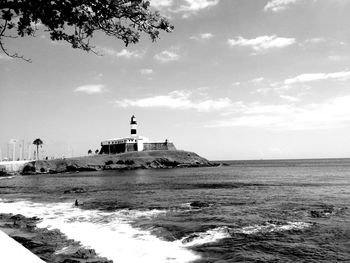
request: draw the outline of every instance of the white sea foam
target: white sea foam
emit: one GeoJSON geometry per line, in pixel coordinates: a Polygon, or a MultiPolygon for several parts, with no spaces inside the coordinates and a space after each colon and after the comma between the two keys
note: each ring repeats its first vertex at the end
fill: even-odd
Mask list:
{"type": "Polygon", "coordinates": [[[233,232],[234,233],[252,234],[261,233],[276,232],[292,230],[300,230],[312,226],[312,223],[300,222],[287,222],[283,224],[266,223],[262,225],[254,225],[236,229],[227,227],[225,226],[212,229],[208,230],[205,232],[194,233],[181,239],[181,242],[185,245],[183,246],[189,247],[201,245],[208,243],[213,243],[225,238],[230,238],[233,232]]]}
{"type": "Polygon", "coordinates": [[[173,263],[182,262],[190,262],[200,258],[200,257],[190,250],[179,241],[165,241],[151,235],[149,231],[136,228],[130,224],[133,220],[145,217],[153,217],[165,212],[162,210],[140,211],[130,210],[123,210],[112,212],[104,212],[96,210],[85,210],[75,207],[70,203],[35,203],[27,201],[16,201],[10,203],[0,199],[0,212],[7,213],[21,214],[28,217],[36,216],[43,219],[38,225],[38,227],[53,229],[58,229],[69,238],[79,241],[85,246],[95,249],[100,255],[117,262],[157,262],[162,263],[169,262],[173,263]]]}
{"type": "Polygon", "coordinates": [[[201,245],[203,244],[216,242],[222,239],[231,237],[229,231],[227,227],[218,227],[213,229],[212,229],[205,232],[195,233],[181,239],[181,241],[184,245],[188,247],[201,245]]]}
{"type": "Polygon", "coordinates": [[[300,230],[311,226],[312,224],[311,223],[301,222],[286,222],[286,224],[281,224],[267,223],[263,225],[255,225],[244,227],[243,228],[234,230],[235,233],[252,234],[260,233],[275,232],[285,231],[292,230],[300,230]]]}
{"type": "Polygon", "coordinates": [[[0,180],[5,179],[10,179],[16,177],[14,176],[3,176],[5,177],[0,177],[0,180]]]}

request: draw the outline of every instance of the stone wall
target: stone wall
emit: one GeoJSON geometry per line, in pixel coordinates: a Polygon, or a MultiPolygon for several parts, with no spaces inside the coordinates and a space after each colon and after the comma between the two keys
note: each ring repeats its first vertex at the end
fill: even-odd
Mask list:
{"type": "Polygon", "coordinates": [[[176,149],[173,143],[166,142],[163,142],[159,143],[144,143],[144,151],[159,150],[176,150],[176,149]]]}
{"type": "MultiPolygon", "coordinates": [[[[119,144],[103,145],[100,151],[100,154],[115,154],[127,152],[137,151],[137,143],[122,143],[124,144],[119,144]]],[[[160,142],[158,143],[144,143],[143,146],[143,151],[166,150],[176,150],[176,149],[173,143],[165,142],[160,142]]]]}
{"type": "Polygon", "coordinates": [[[21,161],[6,161],[0,162],[0,167],[1,167],[7,172],[21,172],[23,168],[27,163],[31,161],[32,160],[23,160],[21,161]]]}

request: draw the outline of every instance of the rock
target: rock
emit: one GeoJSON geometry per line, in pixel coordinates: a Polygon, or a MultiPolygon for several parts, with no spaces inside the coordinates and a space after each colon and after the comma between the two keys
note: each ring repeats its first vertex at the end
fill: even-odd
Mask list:
{"type": "Polygon", "coordinates": [[[310,216],[314,218],[327,218],[331,216],[337,215],[341,215],[345,213],[347,211],[348,207],[339,207],[329,206],[325,206],[325,208],[323,209],[315,210],[311,210],[310,212],[310,216]]]}
{"type": "Polygon", "coordinates": [[[125,160],[125,162],[123,162],[127,165],[133,165],[136,163],[132,160],[125,160]]]}
{"type": "Polygon", "coordinates": [[[172,233],[165,228],[160,226],[159,226],[151,229],[151,233],[167,241],[176,241],[177,239],[172,233]]]}
{"type": "Polygon", "coordinates": [[[77,164],[73,164],[71,165],[67,165],[66,171],[69,172],[86,171],[97,171],[101,169],[101,166],[99,165],[88,164],[88,165],[81,166],[77,164]]]}
{"type": "Polygon", "coordinates": [[[118,154],[108,155],[101,154],[97,155],[63,159],[46,160],[44,161],[40,160],[27,163],[22,172],[22,174],[29,175],[33,174],[50,173],[80,172],[87,171],[112,170],[120,170],[143,169],[152,168],[157,169],[191,167],[198,167],[211,166],[216,165],[192,152],[173,150],[160,150],[158,151],[129,152],[118,154]]]}
{"type": "Polygon", "coordinates": [[[76,263],[111,263],[113,262],[103,257],[99,257],[93,249],[83,248],[79,242],[69,239],[57,229],[53,230],[49,230],[44,228],[36,228],[35,221],[39,220],[36,217],[28,218],[18,214],[17,215],[7,214],[0,214],[0,224],[2,229],[6,232],[14,239],[46,262],[59,263],[57,262],[76,263]],[[14,220],[20,224],[13,231],[10,223],[14,220]],[[35,229],[28,229],[28,224],[30,224],[35,229]],[[57,252],[64,250],[66,252],[57,253],[57,252]]]}
{"type": "Polygon", "coordinates": [[[9,176],[9,174],[8,174],[5,166],[0,165],[0,177],[5,176],[9,176]]]}
{"type": "Polygon", "coordinates": [[[15,221],[19,220],[23,220],[27,217],[22,216],[24,215],[18,214],[11,217],[12,220],[17,220],[15,221]]]}
{"type": "Polygon", "coordinates": [[[43,242],[35,241],[29,238],[23,236],[19,236],[15,235],[17,236],[11,236],[12,238],[21,244],[25,247],[29,249],[35,248],[38,247],[43,246],[44,244],[43,242]]]}
{"type": "Polygon", "coordinates": [[[61,262],[64,263],[82,263],[80,260],[68,258],[69,259],[65,259],[64,261],[61,262]]]}
{"type": "Polygon", "coordinates": [[[113,164],[109,164],[111,165],[107,165],[102,169],[107,170],[124,170],[128,168],[128,166],[127,165],[113,164]]]}
{"type": "Polygon", "coordinates": [[[324,209],[320,210],[311,210],[310,213],[311,217],[316,218],[326,218],[330,216],[335,213],[335,208],[332,206],[326,206],[324,209]]]}
{"type": "Polygon", "coordinates": [[[190,236],[183,238],[181,242],[184,244],[188,243],[199,237],[199,235],[197,234],[191,234],[190,236]]]}
{"type": "Polygon", "coordinates": [[[24,167],[22,171],[23,176],[24,175],[28,175],[35,174],[36,172],[34,162],[29,162],[31,163],[27,163],[24,167]]]}
{"type": "Polygon", "coordinates": [[[193,208],[199,208],[207,207],[211,206],[207,203],[199,201],[194,201],[190,203],[190,206],[193,208]]]}
{"type": "Polygon", "coordinates": [[[73,257],[84,259],[86,259],[94,257],[97,255],[95,251],[96,250],[91,249],[81,248],[77,250],[72,256],[73,257]]]}
{"type": "Polygon", "coordinates": [[[64,191],[64,194],[77,193],[86,193],[86,190],[82,188],[77,187],[67,190],[64,191]]]}
{"type": "Polygon", "coordinates": [[[27,223],[26,226],[27,229],[30,230],[34,230],[36,226],[36,224],[34,223],[27,223]]]}

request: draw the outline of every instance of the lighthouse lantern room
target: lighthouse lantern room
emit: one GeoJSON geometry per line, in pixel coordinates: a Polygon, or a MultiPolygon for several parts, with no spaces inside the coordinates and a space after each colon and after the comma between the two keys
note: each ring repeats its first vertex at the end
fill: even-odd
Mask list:
{"type": "Polygon", "coordinates": [[[131,133],[131,137],[137,137],[137,126],[136,117],[133,115],[132,115],[130,123],[131,133]]]}

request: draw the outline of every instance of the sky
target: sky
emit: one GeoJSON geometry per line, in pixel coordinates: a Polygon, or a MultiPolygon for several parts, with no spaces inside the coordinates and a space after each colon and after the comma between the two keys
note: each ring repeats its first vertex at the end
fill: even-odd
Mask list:
{"type": "Polygon", "coordinates": [[[317,158],[335,158],[350,157],[350,0],[152,0],[151,5],[169,18],[175,28],[172,33],[161,33],[159,41],[153,42],[147,36],[143,36],[139,43],[125,47],[121,41],[97,33],[92,42],[103,56],[74,49],[62,42],[52,42],[44,31],[39,31],[36,36],[6,40],[6,47],[32,59],[32,63],[10,58],[0,52],[0,143],[2,155],[6,156],[6,143],[11,139],[24,139],[30,142],[37,138],[42,138],[44,154],[48,156],[66,156],[69,149],[77,156],[86,155],[89,149],[99,149],[101,141],[111,138],[126,137],[130,132],[129,124],[131,115],[135,115],[138,122],[138,134],[154,140],[172,140],[178,149],[193,151],[211,160],[317,158]]]}

